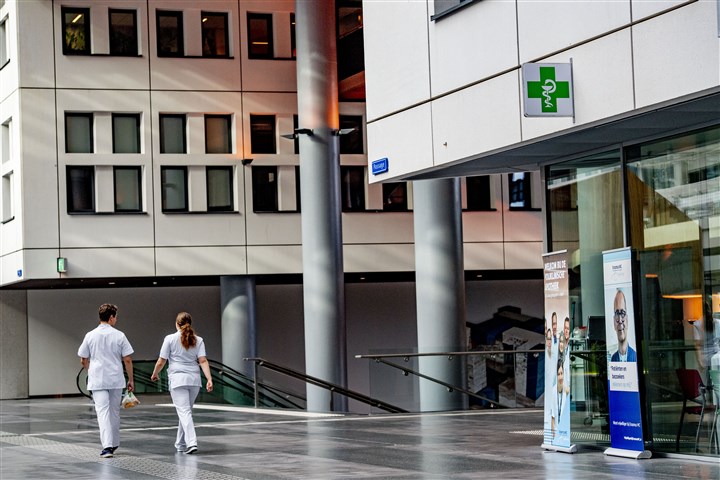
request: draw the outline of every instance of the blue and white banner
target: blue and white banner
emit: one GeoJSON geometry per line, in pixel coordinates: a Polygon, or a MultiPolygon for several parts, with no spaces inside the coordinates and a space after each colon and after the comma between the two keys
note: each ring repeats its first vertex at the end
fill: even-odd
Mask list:
{"type": "Polygon", "coordinates": [[[542,448],[573,453],[576,449],[571,443],[570,412],[571,408],[570,387],[570,378],[569,341],[571,329],[571,321],[569,315],[569,285],[567,259],[567,251],[547,253],[543,256],[544,272],[545,323],[545,337],[546,341],[544,357],[545,367],[544,420],[544,436],[542,448]]]}
{"type": "Polygon", "coordinates": [[[632,262],[630,248],[625,248],[603,252],[604,293],[608,371],[608,389],[610,436],[611,448],[604,453],[608,454],[640,458],[637,452],[645,452],[644,447],[640,402],[634,315],[632,262]]]}

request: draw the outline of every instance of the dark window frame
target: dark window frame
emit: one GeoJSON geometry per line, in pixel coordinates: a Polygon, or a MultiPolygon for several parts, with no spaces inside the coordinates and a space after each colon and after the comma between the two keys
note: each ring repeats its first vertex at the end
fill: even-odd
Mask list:
{"type": "Polygon", "coordinates": [[[234,170],[232,166],[206,166],[206,188],[207,210],[210,212],[235,212],[234,203],[234,199],[233,170],[234,170]],[[227,171],[228,173],[230,201],[229,205],[218,206],[210,207],[210,177],[208,173],[211,171],[227,171]]]}
{"type": "Polygon", "coordinates": [[[65,153],[94,153],[94,114],[91,112],[65,112],[65,153]],[[89,121],[89,128],[90,150],[89,152],[73,152],[69,151],[68,133],[68,117],[86,117],[89,121]]]}
{"type": "Polygon", "coordinates": [[[256,154],[277,154],[277,117],[274,115],[262,115],[250,114],[250,143],[251,153],[256,154]],[[264,134],[258,140],[256,126],[261,124],[263,124],[257,121],[263,119],[267,120],[272,119],[272,122],[268,122],[271,126],[269,134],[264,134]],[[259,145],[264,145],[263,141],[256,141],[261,140],[266,136],[272,139],[272,148],[270,149],[260,148],[259,145]]]}
{"type": "Polygon", "coordinates": [[[90,8],[84,8],[61,6],[61,18],[62,51],[64,55],[91,55],[91,39],[90,16],[90,8]],[[71,49],[68,41],[69,39],[67,32],[68,26],[73,23],[68,24],[66,17],[68,15],[74,15],[84,15],[85,22],[83,24],[82,29],[84,45],[82,49],[71,49]]]}
{"type": "Polygon", "coordinates": [[[408,200],[408,191],[407,182],[388,182],[382,184],[383,192],[383,211],[388,212],[405,212],[409,211],[408,200]],[[391,195],[396,188],[402,188],[403,192],[403,200],[395,205],[399,205],[396,207],[390,202],[386,201],[391,195]]]}
{"type": "Polygon", "coordinates": [[[108,10],[109,37],[110,51],[110,55],[117,56],[138,56],[138,50],[139,40],[137,18],[137,11],[130,9],[118,9],[112,8],[108,10]],[[133,19],[133,34],[132,39],[128,46],[126,51],[117,48],[117,44],[113,40],[113,28],[112,17],[114,13],[127,14],[131,14],[133,19]],[[116,51],[112,51],[115,44],[116,51]]]}
{"type": "Polygon", "coordinates": [[[68,214],[80,214],[95,213],[96,211],[95,198],[95,166],[79,165],[66,165],[66,205],[68,214]],[[83,171],[87,174],[82,177],[89,183],[83,187],[88,187],[89,192],[81,192],[87,195],[91,206],[87,208],[76,208],[75,205],[73,192],[74,192],[71,172],[74,170],[83,171]]]}
{"type": "Polygon", "coordinates": [[[512,181],[513,172],[507,175],[508,185],[508,208],[512,211],[523,211],[536,210],[532,204],[532,176],[531,172],[516,172],[519,173],[524,173],[522,181],[512,181]],[[512,206],[513,200],[513,196],[522,195],[522,199],[518,199],[515,201],[522,201],[524,205],[518,206],[512,206]]]}
{"type": "Polygon", "coordinates": [[[362,166],[340,166],[341,182],[341,204],[342,212],[366,212],[365,177],[366,167],[362,166]],[[353,191],[348,189],[352,186],[351,182],[346,182],[346,175],[353,171],[361,173],[362,183],[360,192],[361,202],[354,202],[352,198],[353,191]],[[345,201],[349,199],[351,201],[345,201]]]}
{"type": "Polygon", "coordinates": [[[171,154],[187,154],[187,115],[183,114],[159,114],[159,127],[160,131],[159,148],[161,154],[166,154],[166,148],[164,140],[165,128],[163,120],[165,118],[182,118],[182,152],[168,152],[171,154]]]}
{"type": "Polygon", "coordinates": [[[119,152],[125,154],[137,154],[141,153],[141,137],[140,139],[141,131],[140,127],[141,125],[141,118],[140,114],[134,113],[113,113],[111,117],[112,117],[112,135],[113,153],[118,153],[116,150],[116,139],[115,122],[116,118],[133,118],[137,121],[136,124],[136,152],[119,152]]]}
{"type": "Polygon", "coordinates": [[[339,154],[364,154],[363,121],[363,115],[340,115],[339,118],[340,129],[349,128],[355,128],[354,131],[339,137],[339,154]]]}
{"type": "Polygon", "coordinates": [[[160,166],[161,190],[161,208],[163,213],[189,213],[189,193],[188,189],[189,185],[188,178],[188,168],[185,166],[160,166]],[[184,191],[184,207],[171,209],[166,207],[166,200],[163,173],[170,170],[183,171],[184,183],[183,187],[184,191]]]}
{"type": "Polygon", "coordinates": [[[498,210],[494,206],[494,199],[492,195],[492,187],[493,175],[477,175],[466,177],[466,211],[494,211],[498,210]]]}
{"type": "Polygon", "coordinates": [[[251,166],[252,171],[251,175],[253,210],[254,213],[275,213],[279,212],[278,190],[278,180],[277,182],[278,173],[277,166],[251,166]],[[274,180],[265,182],[264,179],[261,183],[261,175],[266,175],[269,173],[274,174],[274,180]],[[267,190],[259,188],[261,187],[267,187],[267,190]],[[268,187],[271,183],[274,187],[268,187]]]}
{"type": "Polygon", "coordinates": [[[117,213],[139,213],[143,212],[142,178],[142,166],[113,166],[113,177],[114,199],[114,211],[117,213]],[[119,170],[136,171],[137,175],[138,208],[132,209],[118,209],[118,196],[117,173],[119,170]]]}
{"type": "Polygon", "coordinates": [[[275,58],[274,52],[273,23],[273,17],[272,13],[267,13],[247,12],[247,40],[248,58],[254,60],[270,60],[275,58]],[[264,20],[267,27],[266,34],[268,39],[262,39],[262,41],[267,41],[267,53],[253,53],[252,48],[253,41],[251,23],[254,20],[264,20]]]}
{"type": "Polygon", "coordinates": [[[201,33],[202,53],[202,57],[207,58],[230,58],[230,46],[229,23],[229,16],[228,12],[215,12],[201,11],[201,19],[204,17],[218,17],[223,19],[224,27],[224,34],[225,54],[220,54],[214,53],[206,54],[205,49],[205,43],[206,35],[204,26],[205,24],[201,22],[201,33]]]}
{"type": "Polygon", "coordinates": [[[204,117],[205,146],[205,154],[232,154],[232,146],[233,142],[232,129],[232,114],[205,114],[204,117]],[[208,124],[207,119],[222,119],[226,120],[227,130],[227,143],[225,146],[225,151],[219,152],[212,152],[208,151],[208,124]]]}
{"type": "Polygon", "coordinates": [[[156,10],[156,42],[157,56],[162,57],[177,58],[185,56],[184,42],[183,11],[167,10],[156,10]],[[175,18],[177,21],[177,45],[178,51],[176,52],[163,51],[161,48],[160,23],[161,17],[175,18]]]}

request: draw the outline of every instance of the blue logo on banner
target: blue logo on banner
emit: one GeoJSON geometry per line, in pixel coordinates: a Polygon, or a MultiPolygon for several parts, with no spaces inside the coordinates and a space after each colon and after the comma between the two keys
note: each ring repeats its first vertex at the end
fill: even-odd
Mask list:
{"type": "Polygon", "coordinates": [[[387,172],[389,168],[389,163],[388,158],[384,158],[377,160],[373,161],[371,165],[372,169],[372,175],[376,175],[387,172]]]}

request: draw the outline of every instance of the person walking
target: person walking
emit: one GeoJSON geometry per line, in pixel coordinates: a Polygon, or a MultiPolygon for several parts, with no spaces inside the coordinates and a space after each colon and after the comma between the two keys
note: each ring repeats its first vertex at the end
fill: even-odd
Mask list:
{"type": "Polygon", "coordinates": [[[206,378],[206,388],[209,393],[213,390],[213,384],[203,339],[195,333],[192,327],[192,316],[186,312],[180,312],[175,320],[176,332],[165,337],[150,380],[157,381],[166,362],[168,362],[168,380],[171,397],[179,419],[178,429],[175,445],[176,451],[188,454],[193,454],[197,452],[197,440],[192,415],[192,407],[201,387],[200,368],[206,378]]]}
{"type": "Polygon", "coordinates": [[[133,363],[130,355],[134,352],[124,333],[114,328],[117,321],[117,306],[112,304],[104,304],[99,307],[99,326],[87,333],[78,351],[82,367],[88,370],[88,379],[87,388],[92,392],[100,433],[102,448],[100,456],[104,458],[112,457],[120,444],[120,413],[122,389],[127,385],[128,392],[134,391],[133,363]],[[126,385],[123,371],[123,363],[128,377],[126,385]]]}

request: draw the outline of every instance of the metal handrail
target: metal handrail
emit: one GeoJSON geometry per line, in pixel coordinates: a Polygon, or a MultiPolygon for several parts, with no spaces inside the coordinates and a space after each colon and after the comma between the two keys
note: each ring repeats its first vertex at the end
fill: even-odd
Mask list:
{"type": "Polygon", "coordinates": [[[254,358],[244,358],[245,361],[252,361],[254,364],[255,376],[255,406],[258,406],[259,399],[257,386],[258,384],[257,380],[258,378],[257,371],[260,366],[268,369],[303,381],[309,384],[320,387],[366,404],[386,411],[392,413],[409,413],[401,408],[352,390],[322,379],[308,375],[302,372],[270,362],[262,358],[252,357],[254,358]]]}
{"type": "Polygon", "coordinates": [[[407,363],[411,357],[442,356],[446,356],[450,362],[456,356],[490,355],[501,354],[506,354],[543,353],[545,349],[526,349],[524,350],[489,350],[467,351],[443,352],[408,353],[356,355],[354,357],[360,359],[362,358],[374,360],[378,363],[382,363],[391,367],[401,370],[404,375],[412,374],[418,377],[446,387],[449,393],[456,391],[492,404],[502,408],[509,408],[500,403],[457,386],[445,382],[397,364],[383,360],[386,358],[402,358],[407,363]]]}

